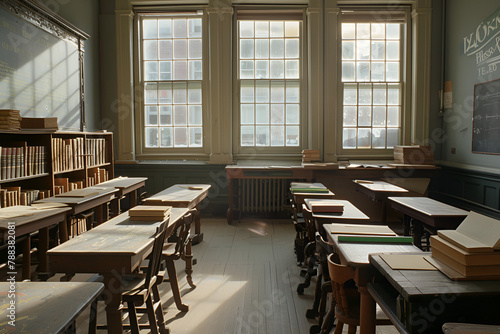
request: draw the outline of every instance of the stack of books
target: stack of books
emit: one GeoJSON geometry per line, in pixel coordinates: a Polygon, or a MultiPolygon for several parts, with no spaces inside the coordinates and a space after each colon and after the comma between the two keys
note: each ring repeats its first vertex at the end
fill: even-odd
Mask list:
{"type": "Polygon", "coordinates": [[[45,130],[54,131],[58,130],[58,121],[57,117],[35,118],[22,117],[21,122],[21,128],[24,129],[28,129],[45,130]]]}
{"type": "Polygon", "coordinates": [[[486,279],[493,278],[500,275],[500,221],[474,212],[471,212],[456,230],[439,230],[437,236],[431,236],[431,242],[432,258],[440,262],[466,278],[477,279],[486,279]]]}
{"type": "Polygon", "coordinates": [[[303,163],[316,162],[320,162],[320,154],[319,150],[307,149],[302,151],[302,161],[303,163]]]}
{"type": "Polygon", "coordinates": [[[344,204],[340,202],[332,201],[319,201],[309,200],[309,202],[310,208],[313,213],[336,213],[343,212],[344,210],[344,204]]]}
{"type": "Polygon", "coordinates": [[[0,110],[0,129],[3,130],[20,130],[21,119],[20,112],[19,110],[1,109],[0,110]]]}
{"type": "Polygon", "coordinates": [[[395,145],[394,148],[394,162],[397,164],[403,164],[426,165],[434,165],[434,155],[431,146],[414,145],[410,146],[403,146],[395,145]]]}
{"type": "Polygon", "coordinates": [[[137,206],[130,209],[129,212],[130,220],[135,221],[163,221],[170,216],[170,212],[171,206],[150,206],[140,205],[142,206],[137,206]]]}
{"type": "Polygon", "coordinates": [[[326,188],[323,184],[319,183],[308,183],[296,182],[292,182],[290,186],[290,191],[293,193],[329,193],[329,189],[326,188]]]}

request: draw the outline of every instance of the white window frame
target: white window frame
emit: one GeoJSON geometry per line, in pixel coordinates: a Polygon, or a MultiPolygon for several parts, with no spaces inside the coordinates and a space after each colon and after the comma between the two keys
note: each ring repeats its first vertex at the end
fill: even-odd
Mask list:
{"type": "MultiPolygon", "coordinates": [[[[237,6],[234,11],[233,32],[233,131],[232,139],[233,143],[233,155],[235,160],[244,159],[252,159],[259,158],[264,159],[295,160],[301,156],[301,152],[307,145],[307,64],[306,15],[304,6],[288,6],[284,7],[266,6],[253,7],[251,6],[237,6]],[[300,34],[300,56],[299,79],[291,79],[299,81],[300,89],[300,103],[299,146],[281,146],[277,147],[269,146],[241,146],[240,120],[240,93],[241,81],[239,77],[239,31],[238,24],[239,20],[264,20],[268,21],[277,20],[286,20],[286,11],[301,11],[300,34]],[[243,19],[241,13],[245,14],[243,19]]],[[[288,79],[279,79],[285,82],[288,79]]],[[[271,81],[274,79],[267,79],[271,81]]]]}
{"type": "MultiPolygon", "coordinates": [[[[209,86],[208,81],[209,64],[208,59],[208,24],[207,16],[204,9],[199,7],[164,7],[152,9],[147,8],[135,8],[134,27],[134,94],[135,116],[134,115],[136,137],[135,142],[136,152],[135,157],[139,160],[160,160],[164,159],[179,160],[209,160],[210,146],[209,105],[207,99],[209,86]],[[202,89],[202,147],[165,147],[153,148],[145,146],[145,113],[143,100],[144,98],[144,82],[142,79],[142,62],[141,37],[140,33],[142,17],[154,18],[177,17],[198,17],[202,19],[202,77],[201,81],[202,89]]],[[[176,80],[171,80],[172,84],[176,80]]],[[[184,81],[189,83],[189,79],[184,81]]]]}
{"type": "MultiPolygon", "coordinates": [[[[404,12],[405,22],[401,28],[402,42],[400,46],[400,71],[403,96],[401,98],[401,111],[400,118],[401,130],[399,136],[399,146],[407,142],[412,128],[411,120],[411,95],[412,71],[411,52],[412,48],[411,31],[410,6],[403,6],[394,7],[395,10],[404,12]]],[[[351,82],[342,82],[342,24],[344,22],[340,16],[338,21],[337,38],[338,43],[337,54],[338,60],[337,69],[339,74],[338,79],[337,108],[338,113],[337,122],[337,158],[354,158],[393,159],[393,149],[357,148],[343,148],[343,90],[344,84],[353,83],[364,83],[355,81],[351,82]]],[[[382,19],[387,13],[387,6],[376,7],[360,6],[341,6],[340,11],[350,11],[363,13],[372,12],[379,12],[382,19]]],[[[367,16],[360,14],[360,22],[368,22],[367,16]]],[[[371,83],[370,80],[365,83],[371,83]]],[[[383,22],[389,23],[388,20],[383,22]]]]}

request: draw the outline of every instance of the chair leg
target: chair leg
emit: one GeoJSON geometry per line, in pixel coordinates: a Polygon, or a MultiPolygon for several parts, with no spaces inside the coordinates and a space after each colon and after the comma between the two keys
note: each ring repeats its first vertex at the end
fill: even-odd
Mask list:
{"type": "Polygon", "coordinates": [[[158,328],[158,324],[155,312],[152,298],[149,295],[149,297],[146,301],[146,305],[149,323],[149,327],[151,331],[152,334],[159,334],[158,328]]]}
{"type": "Polygon", "coordinates": [[[189,310],[189,306],[182,303],[179,289],[177,276],[175,266],[173,261],[167,258],[166,262],[166,266],[167,272],[173,295],[177,308],[181,311],[186,312],[189,310]]]}
{"type": "Polygon", "coordinates": [[[339,321],[338,321],[336,326],[334,334],[341,334],[343,330],[344,323],[339,321]]]}
{"type": "Polygon", "coordinates": [[[132,334],[139,334],[139,327],[136,309],[135,310],[135,306],[132,302],[128,302],[127,305],[128,305],[128,309],[131,331],[132,334]]]}
{"type": "MultiPolygon", "coordinates": [[[[321,289],[321,293],[319,309],[318,316],[318,320],[320,324],[323,323],[326,307],[326,302],[328,293],[332,292],[332,286],[330,281],[323,283],[321,289]]],[[[332,306],[335,307],[335,303],[332,303],[332,306]]]]}
{"type": "Polygon", "coordinates": [[[349,325],[348,328],[348,334],[356,334],[357,326],[349,325]]]}
{"type": "Polygon", "coordinates": [[[185,269],[187,282],[192,288],[196,288],[196,286],[193,282],[192,277],[193,270],[192,269],[192,262],[193,258],[192,251],[192,244],[191,237],[185,247],[185,249],[184,260],[186,264],[185,269]]]}
{"type": "Polygon", "coordinates": [[[156,318],[158,327],[161,334],[168,334],[169,330],[165,327],[165,322],[163,310],[159,292],[158,287],[158,285],[156,285],[152,288],[153,296],[154,300],[152,301],[156,304],[157,302],[158,306],[156,308],[156,318]]]}

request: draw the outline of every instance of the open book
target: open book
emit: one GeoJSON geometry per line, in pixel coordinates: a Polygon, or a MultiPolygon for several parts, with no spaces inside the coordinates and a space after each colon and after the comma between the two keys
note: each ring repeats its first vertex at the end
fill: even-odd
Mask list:
{"type": "Polygon", "coordinates": [[[465,219],[456,230],[438,230],[438,236],[468,252],[491,252],[500,250],[500,221],[471,211],[465,219]]]}

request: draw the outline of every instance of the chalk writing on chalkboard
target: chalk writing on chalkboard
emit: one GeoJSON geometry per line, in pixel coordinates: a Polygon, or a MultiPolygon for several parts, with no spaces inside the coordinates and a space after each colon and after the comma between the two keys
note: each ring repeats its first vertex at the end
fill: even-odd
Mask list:
{"type": "Polygon", "coordinates": [[[474,87],[474,103],[473,124],[472,153],[500,154],[500,79],[492,81],[476,84],[474,87]]]}
{"type": "Polygon", "coordinates": [[[83,83],[83,42],[88,36],[59,17],[40,3],[24,0],[1,0],[0,5],[0,109],[11,109],[20,110],[21,116],[30,117],[58,117],[59,129],[68,130],[81,130],[84,122],[83,83]]]}

